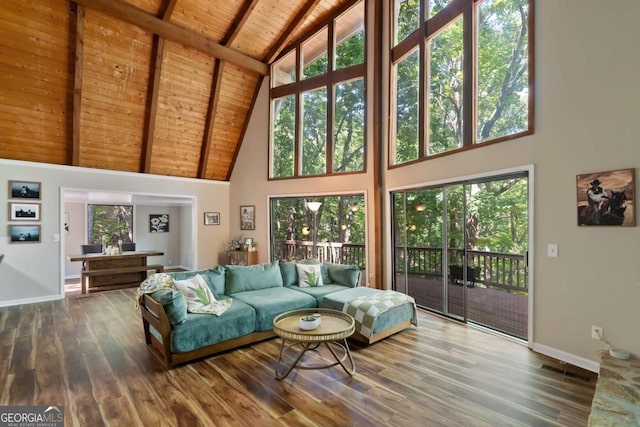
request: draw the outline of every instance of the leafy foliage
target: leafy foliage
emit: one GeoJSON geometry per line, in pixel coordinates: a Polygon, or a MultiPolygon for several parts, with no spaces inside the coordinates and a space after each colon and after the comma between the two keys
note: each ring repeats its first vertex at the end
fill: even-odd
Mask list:
{"type": "Polygon", "coordinates": [[[211,303],[210,294],[204,289],[199,286],[195,286],[193,287],[189,287],[195,294],[199,300],[203,305],[208,305],[211,303]]]}
{"type": "Polygon", "coordinates": [[[363,195],[344,195],[342,196],[328,196],[308,198],[271,198],[271,233],[273,240],[292,240],[311,241],[312,234],[305,235],[302,230],[306,227],[313,227],[314,221],[313,215],[306,207],[306,199],[312,199],[323,203],[317,213],[317,241],[338,242],[342,243],[365,244],[365,230],[364,199],[363,195]]]}
{"type": "MultiPolygon", "coordinates": [[[[299,161],[300,169],[299,174],[303,176],[359,171],[364,170],[364,155],[366,111],[365,104],[365,75],[360,77],[347,74],[349,80],[332,82],[333,97],[329,99],[330,88],[326,85],[302,92],[297,80],[287,87],[293,94],[272,101],[272,156],[272,177],[290,177],[295,175],[295,166],[299,161]],[[296,112],[296,92],[301,94],[301,110],[296,112]],[[300,160],[295,158],[297,143],[299,147],[300,160]],[[296,120],[300,121],[299,130],[300,134],[296,134],[296,120]],[[329,129],[329,117],[333,117],[333,128],[329,129]],[[326,151],[329,146],[334,148],[330,151],[326,151]],[[331,170],[327,170],[330,161],[331,170]]],[[[365,61],[364,2],[357,4],[345,15],[338,17],[332,25],[345,33],[335,33],[337,40],[333,58],[329,58],[326,47],[320,52],[311,52],[311,47],[316,48],[316,44],[310,42],[317,37],[321,39],[327,37],[327,27],[312,36],[302,43],[302,53],[310,58],[304,58],[303,72],[304,78],[321,76],[331,72],[330,61],[334,61],[335,69],[357,66],[365,61]],[[356,26],[351,27],[354,11],[356,16],[362,19],[356,26]],[[342,26],[335,23],[348,14],[349,19],[345,19],[342,26]]]]}
{"type": "Polygon", "coordinates": [[[528,186],[526,178],[511,178],[506,179],[468,184],[457,184],[444,187],[413,190],[394,193],[394,221],[396,245],[414,247],[443,248],[443,210],[446,209],[447,229],[447,248],[462,249],[466,230],[467,242],[467,249],[491,252],[521,254],[526,252],[528,245],[528,186]]]}
{"type": "Polygon", "coordinates": [[[319,277],[317,273],[312,271],[307,271],[309,272],[305,272],[306,276],[305,283],[311,287],[315,287],[318,285],[318,281],[319,277]]]}
{"type": "Polygon", "coordinates": [[[273,124],[272,128],[273,132],[272,149],[273,176],[280,177],[293,176],[294,172],[295,125],[295,95],[291,95],[280,99],[273,100],[273,124]]]}
{"type": "Polygon", "coordinates": [[[419,156],[418,148],[419,110],[418,100],[420,83],[419,78],[419,52],[417,51],[409,55],[395,66],[396,86],[396,130],[395,153],[395,163],[403,163],[408,161],[417,159],[419,156]]]}
{"type": "Polygon", "coordinates": [[[327,118],[326,114],[327,104],[327,92],[326,88],[323,88],[303,93],[303,108],[302,145],[302,175],[317,175],[326,173],[326,142],[327,118]]]}
{"type": "Polygon", "coordinates": [[[88,242],[91,244],[98,244],[103,243],[103,237],[106,245],[116,245],[119,239],[126,243],[132,242],[133,234],[133,206],[119,205],[88,205],[88,242]]]}
{"type": "Polygon", "coordinates": [[[361,171],[364,167],[364,146],[365,140],[364,136],[365,116],[364,83],[364,79],[357,79],[352,81],[339,84],[335,86],[335,102],[333,172],[361,171]]]}
{"type": "MultiPolygon", "coordinates": [[[[473,107],[476,120],[473,142],[478,143],[523,131],[528,128],[528,0],[486,0],[475,4],[477,19],[477,35],[474,39],[475,76],[464,76],[463,16],[456,17],[423,44],[417,45],[415,51],[395,64],[395,106],[396,110],[395,147],[395,156],[392,160],[397,164],[413,160],[423,155],[418,152],[419,142],[420,120],[427,120],[427,154],[431,155],[445,152],[461,147],[463,143],[463,118],[464,108],[473,107]],[[424,49],[427,63],[424,71],[427,88],[424,100],[419,100],[420,70],[419,49],[424,49]],[[466,79],[475,79],[476,103],[463,99],[463,85],[466,79]],[[422,113],[418,110],[418,103],[423,103],[425,107],[422,113]]],[[[419,0],[396,1],[397,12],[395,29],[399,42],[419,28],[419,0]]],[[[430,7],[427,16],[432,17],[449,4],[451,0],[423,0],[430,7]]]]}

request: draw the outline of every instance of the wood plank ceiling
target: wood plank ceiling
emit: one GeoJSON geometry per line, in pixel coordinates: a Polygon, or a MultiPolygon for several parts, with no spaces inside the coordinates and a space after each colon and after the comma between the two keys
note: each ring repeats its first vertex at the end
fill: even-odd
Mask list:
{"type": "Polygon", "coordinates": [[[213,180],[228,180],[261,82],[269,71],[269,66],[287,46],[324,21],[330,13],[345,4],[349,0],[316,0],[294,1],[267,0],[57,0],[5,0],[0,10],[0,158],[213,180]]]}

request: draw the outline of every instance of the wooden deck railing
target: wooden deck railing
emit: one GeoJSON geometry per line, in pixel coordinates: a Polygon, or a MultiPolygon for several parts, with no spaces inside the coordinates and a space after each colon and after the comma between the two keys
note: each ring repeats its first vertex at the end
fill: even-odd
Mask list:
{"type": "MultiPolygon", "coordinates": [[[[480,270],[476,282],[489,287],[502,289],[512,292],[528,292],[528,281],[525,255],[467,250],[467,265],[480,270]]],[[[408,247],[405,252],[403,248],[396,248],[395,258],[396,262],[396,272],[405,273],[405,261],[408,274],[421,276],[429,278],[440,279],[444,276],[443,271],[442,250],[438,248],[408,247]]],[[[461,266],[464,255],[463,249],[448,249],[448,256],[449,266],[461,266]]]]}
{"type": "MultiPolygon", "coordinates": [[[[318,259],[323,262],[329,262],[341,264],[348,264],[355,265],[364,271],[366,263],[365,245],[331,242],[317,242],[316,245],[318,259]]],[[[286,240],[278,240],[273,243],[272,249],[273,259],[279,259],[296,260],[313,258],[313,243],[308,241],[286,240]]]]}
{"type": "MultiPolygon", "coordinates": [[[[504,289],[510,292],[528,292],[528,286],[526,259],[525,255],[478,251],[468,250],[467,254],[468,266],[479,268],[479,274],[476,282],[492,288],[504,289]]],[[[442,250],[438,248],[416,247],[408,247],[406,251],[407,274],[422,276],[428,278],[441,279],[444,275],[442,269],[442,250]]],[[[355,265],[364,270],[366,263],[365,245],[330,242],[317,242],[316,246],[319,260],[329,262],[355,265]]],[[[312,258],[313,247],[312,242],[292,240],[278,240],[273,243],[272,251],[273,259],[283,259],[294,260],[312,258]]],[[[448,249],[449,265],[462,265],[464,251],[460,249],[448,249]]],[[[404,248],[396,248],[396,273],[403,273],[405,269],[404,248]]]]}

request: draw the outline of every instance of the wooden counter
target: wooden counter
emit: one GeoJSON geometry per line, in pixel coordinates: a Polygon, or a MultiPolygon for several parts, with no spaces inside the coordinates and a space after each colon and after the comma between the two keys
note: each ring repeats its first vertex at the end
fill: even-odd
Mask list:
{"type": "Polygon", "coordinates": [[[79,261],[83,262],[81,278],[82,294],[85,294],[90,291],[98,291],[134,287],[138,286],[147,276],[149,269],[158,272],[163,272],[163,266],[158,264],[150,266],[147,262],[147,257],[164,255],[164,253],[159,251],[133,251],[115,255],[92,254],[78,255],[73,255],[68,257],[69,261],[79,261]]]}

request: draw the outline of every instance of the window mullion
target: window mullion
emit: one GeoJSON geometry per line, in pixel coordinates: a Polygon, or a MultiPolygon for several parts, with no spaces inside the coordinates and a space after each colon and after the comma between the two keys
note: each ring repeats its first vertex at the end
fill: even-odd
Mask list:
{"type": "MultiPolygon", "coordinates": [[[[300,86],[298,83],[295,93],[295,109],[296,115],[295,119],[294,150],[294,167],[293,176],[295,177],[300,176],[301,166],[301,154],[302,134],[301,136],[302,124],[301,122],[303,117],[300,86]]],[[[299,83],[300,79],[302,69],[301,64],[301,47],[300,44],[296,47],[296,79],[299,83]]]]}
{"type": "Polygon", "coordinates": [[[326,135],[326,150],[325,154],[326,158],[325,174],[333,173],[334,123],[334,112],[335,108],[334,91],[334,85],[335,51],[335,20],[332,20],[328,27],[328,62],[328,75],[330,78],[326,88],[327,88],[326,110],[326,122],[327,126],[326,135]]]}
{"type": "Polygon", "coordinates": [[[427,155],[428,137],[427,126],[424,125],[428,122],[428,100],[426,96],[427,79],[428,75],[427,60],[427,42],[425,38],[419,47],[419,74],[418,81],[419,81],[418,94],[418,158],[422,158],[427,155]]]}
{"type": "Polygon", "coordinates": [[[463,140],[463,146],[472,146],[474,139],[474,132],[475,126],[474,113],[476,109],[474,105],[475,95],[475,66],[474,43],[474,31],[475,27],[474,18],[474,7],[472,2],[468,2],[464,7],[463,18],[463,98],[463,122],[462,126],[463,140]]]}

